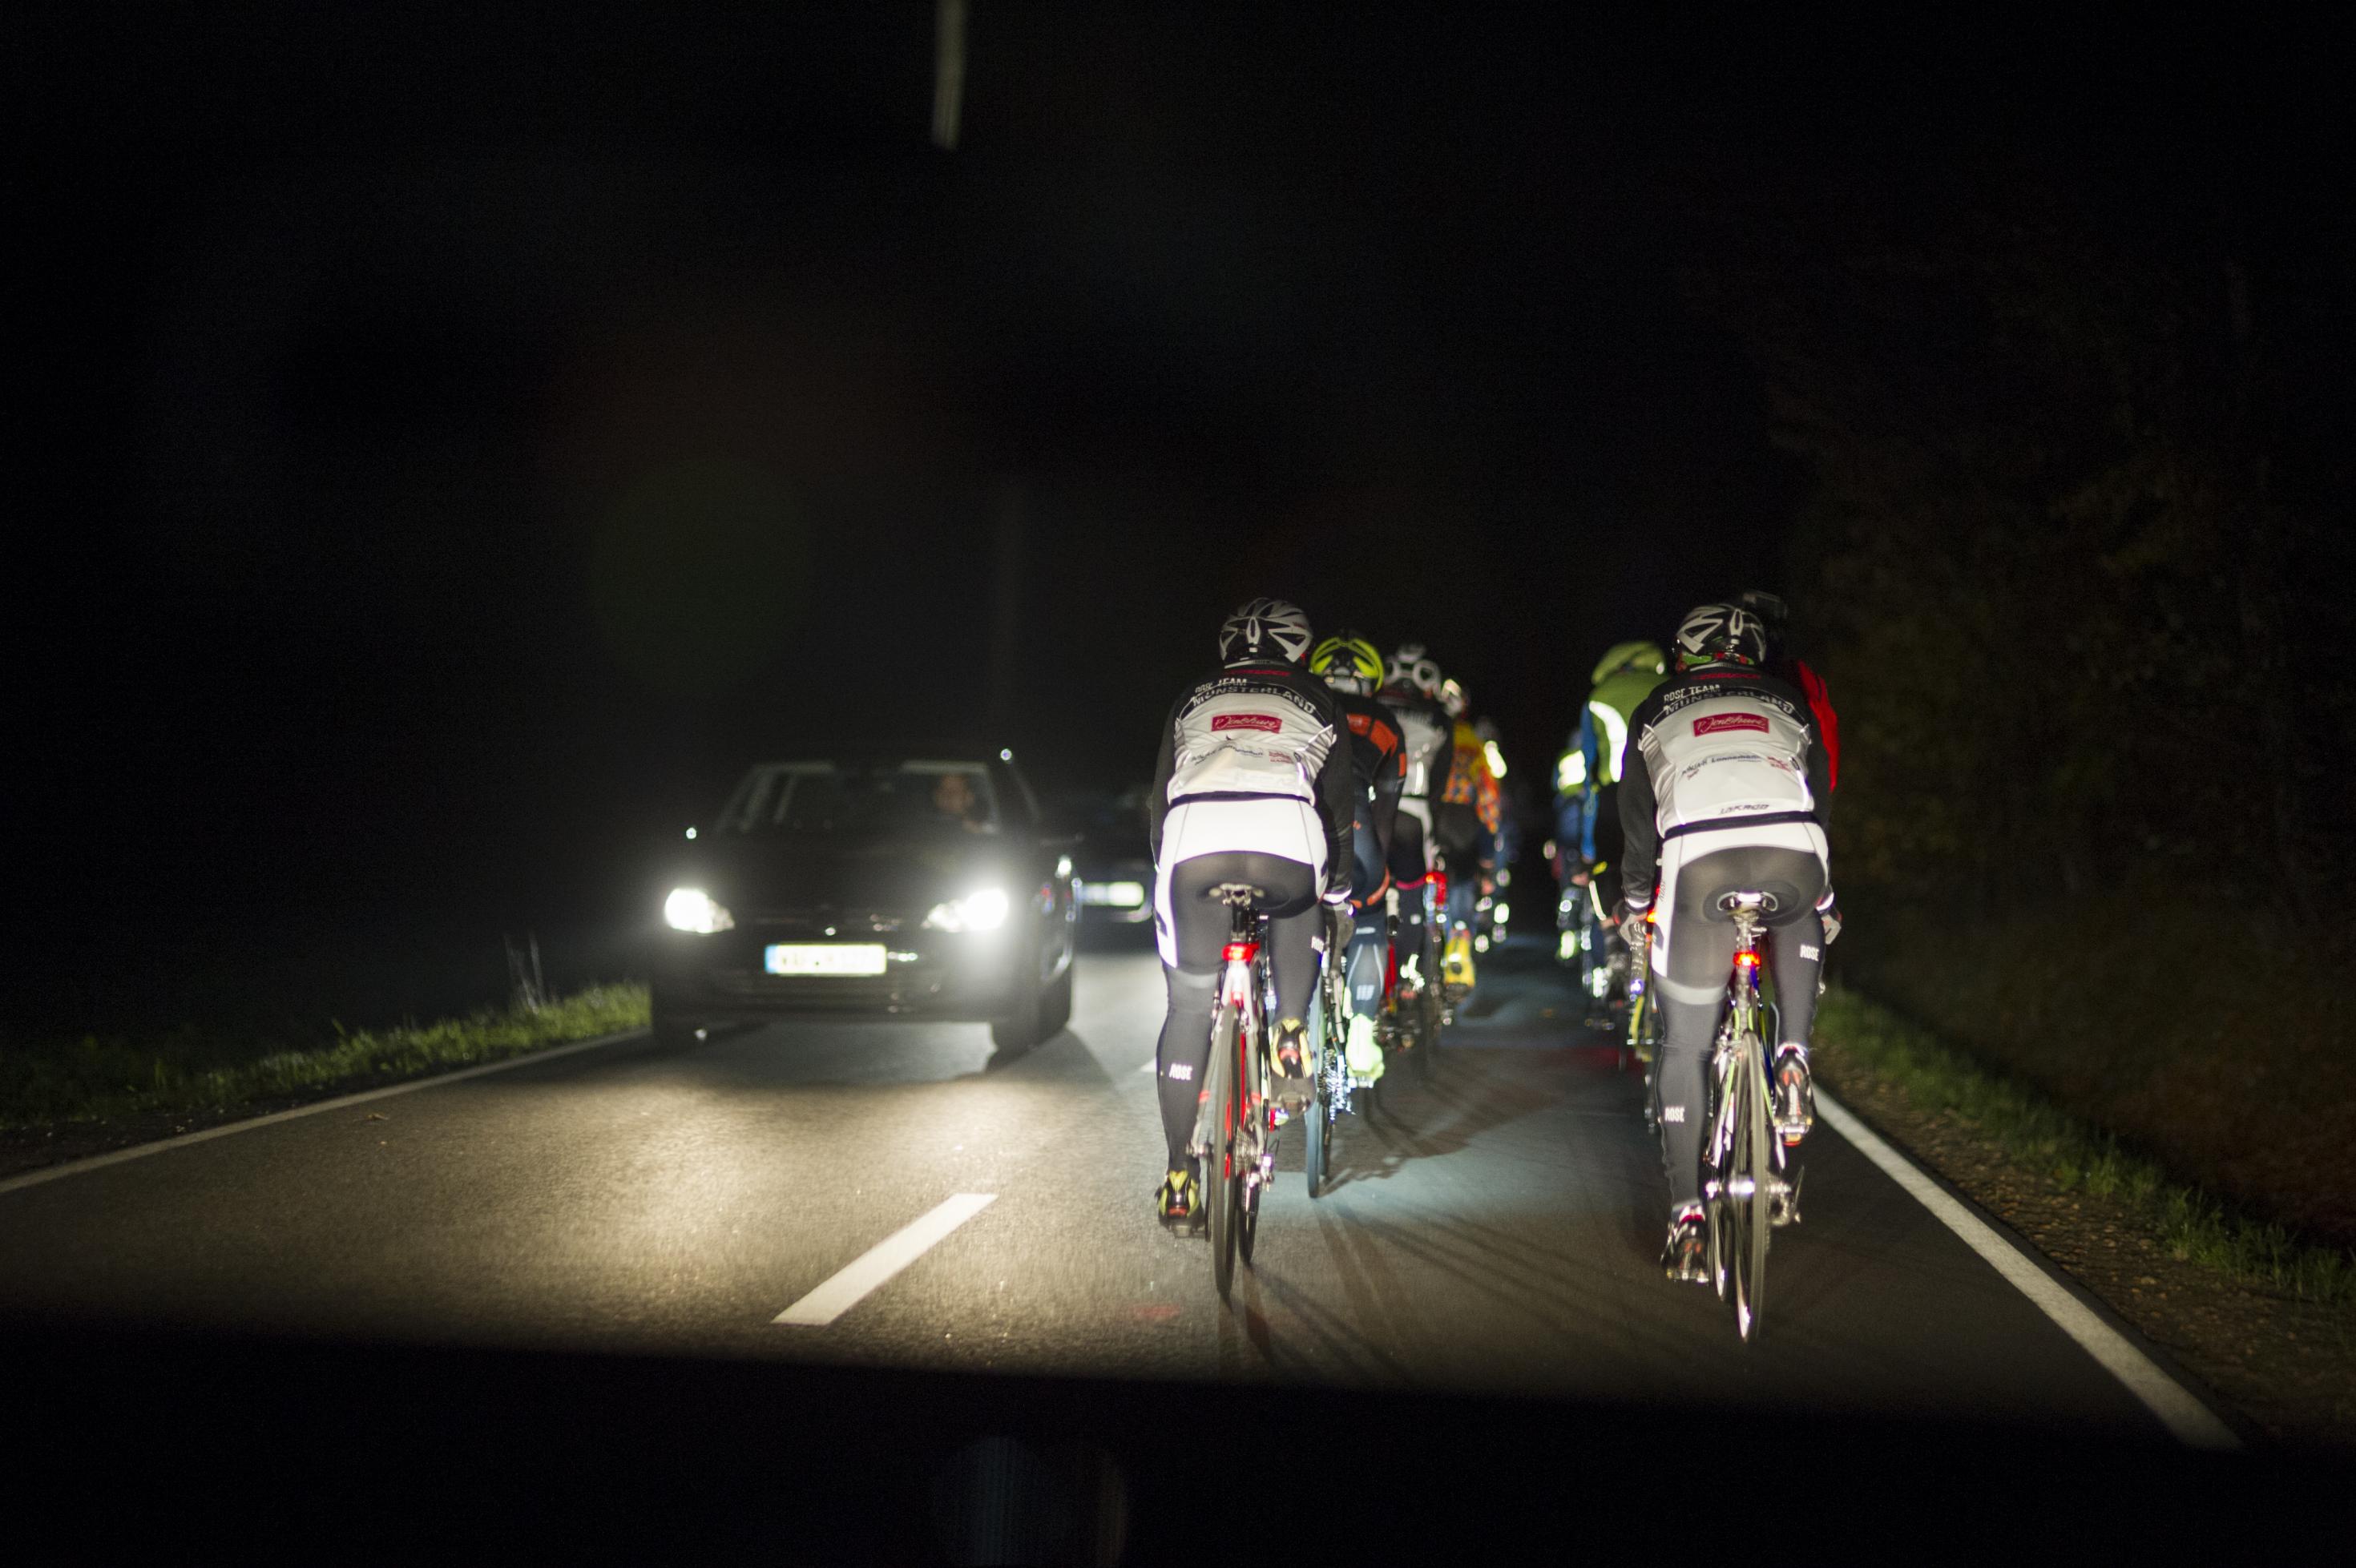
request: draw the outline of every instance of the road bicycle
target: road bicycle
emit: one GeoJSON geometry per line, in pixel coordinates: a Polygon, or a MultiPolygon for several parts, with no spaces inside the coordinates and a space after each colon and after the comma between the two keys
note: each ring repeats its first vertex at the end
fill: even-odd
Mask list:
{"type": "Polygon", "coordinates": [[[1202,1097],[1190,1149],[1199,1163],[1215,1286],[1223,1302],[1230,1297],[1237,1258],[1251,1263],[1260,1199],[1273,1179],[1277,1105],[1270,1089],[1266,1047],[1272,986],[1259,907],[1266,891],[1243,882],[1215,887],[1212,895],[1230,909],[1230,934],[1222,950],[1222,974],[1202,1097]]]}
{"type": "Polygon", "coordinates": [[[1728,986],[1728,1004],[1711,1058],[1712,1111],[1703,1155],[1702,1186],[1708,1221],[1708,1267],[1719,1297],[1732,1305],[1740,1338],[1748,1344],[1760,1338],[1768,1243],[1773,1228],[1798,1221],[1798,1172],[1786,1177],[1786,1148],[1777,1133],[1768,1073],[1768,1042],[1774,1035],[1772,1010],[1762,995],[1760,941],[1778,902],[1771,893],[1745,891],[1723,894],[1715,906],[1735,925],[1736,950],[1728,986]]]}
{"type": "Polygon", "coordinates": [[[1313,1094],[1303,1114],[1306,1146],[1304,1167],[1311,1198],[1319,1198],[1329,1185],[1333,1138],[1340,1116],[1351,1114],[1354,1084],[1346,1059],[1346,1038],[1350,1016],[1347,999],[1346,945],[1340,916],[1329,908],[1324,914],[1323,949],[1309,1031],[1315,1054],[1312,1069],[1313,1094]]]}

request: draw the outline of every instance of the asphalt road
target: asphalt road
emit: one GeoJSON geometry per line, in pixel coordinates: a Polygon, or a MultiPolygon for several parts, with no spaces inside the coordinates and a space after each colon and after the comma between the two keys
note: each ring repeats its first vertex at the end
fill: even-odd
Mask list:
{"type": "Polygon", "coordinates": [[[1162,991],[1150,952],[1085,955],[1071,1028],[1027,1054],[997,1059],[982,1027],[794,1024],[665,1050],[641,1039],[242,1132],[0,1194],[0,1310],[113,1328],[223,1328],[327,1340],[789,1358],[856,1365],[1331,1384],[1984,1418],[2159,1435],[2157,1418],[2027,1296],[1857,1149],[1823,1126],[1806,1146],[1805,1222],[1775,1241],[1766,1341],[1746,1349],[1710,1291],[1666,1283],[1655,1264],[1665,1199],[1633,1078],[1573,1027],[1569,988],[1541,951],[1493,955],[1428,1088],[1397,1072],[1376,1115],[1344,1124],[1335,1190],[1312,1202],[1299,1175],[1298,1129],[1232,1310],[1214,1296],[1205,1243],[1165,1234],[1149,1212],[1161,1153],[1150,1064],[1162,991]],[[776,1321],[891,1236],[931,1215],[939,1232],[903,1270],[863,1291],[839,1285],[826,1322],[776,1321]]]}

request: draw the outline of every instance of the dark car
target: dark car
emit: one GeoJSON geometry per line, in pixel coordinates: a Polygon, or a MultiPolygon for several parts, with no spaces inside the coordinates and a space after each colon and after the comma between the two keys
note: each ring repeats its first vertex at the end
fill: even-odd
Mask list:
{"type": "Polygon", "coordinates": [[[1070,1016],[1076,902],[1071,851],[1077,841],[1051,833],[1008,751],[992,753],[863,754],[759,763],[747,772],[714,820],[691,830],[686,859],[666,900],[651,966],[654,1026],[659,1036],[677,1039],[709,1027],[815,1013],[989,1022],[1001,1047],[1028,1046],[1061,1029],[1070,1016]]]}
{"type": "Polygon", "coordinates": [[[1081,841],[1074,852],[1082,921],[1089,924],[1140,924],[1151,920],[1154,871],[1145,826],[1145,784],[1117,793],[1104,792],[1073,796],[1065,808],[1081,841]]]}

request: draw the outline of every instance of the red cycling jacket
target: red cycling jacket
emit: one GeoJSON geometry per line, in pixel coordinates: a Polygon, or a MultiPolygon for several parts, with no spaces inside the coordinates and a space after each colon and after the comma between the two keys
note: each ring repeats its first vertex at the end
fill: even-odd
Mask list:
{"type": "Polygon", "coordinates": [[[1824,681],[1804,660],[1794,659],[1789,662],[1788,679],[1804,693],[1816,724],[1826,761],[1827,789],[1837,789],[1839,750],[1837,716],[1824,681]]]}

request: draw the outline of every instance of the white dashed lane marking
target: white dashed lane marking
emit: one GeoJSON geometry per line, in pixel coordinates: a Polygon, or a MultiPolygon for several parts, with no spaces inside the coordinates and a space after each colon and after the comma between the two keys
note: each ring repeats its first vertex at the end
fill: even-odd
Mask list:
{"type": "Polygon", "coordinates": [[[823,1326],[830,1323],[905,1268],[995,1200],[996,1194],[959,1193],[881,1242],[779,1314],[772,1322],[778,1325],[823,1326]]]}

